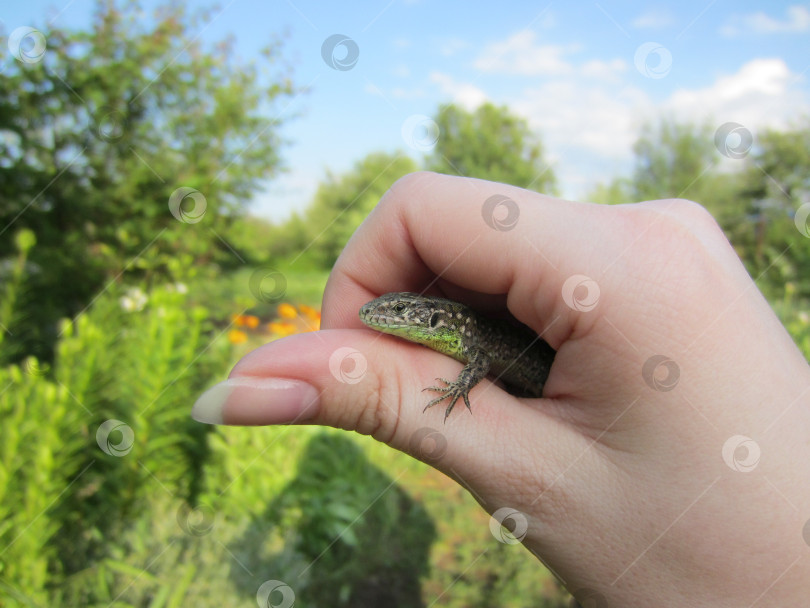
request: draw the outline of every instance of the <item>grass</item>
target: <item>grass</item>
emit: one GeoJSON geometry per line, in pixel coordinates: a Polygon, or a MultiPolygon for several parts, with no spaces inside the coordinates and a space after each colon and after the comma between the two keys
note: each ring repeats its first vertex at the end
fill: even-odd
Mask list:
{"type": "Polygon", "coordinates": [[[426,465],[361,435],[311,426],[288,426],[261,428],[208,427],[191,421],[188,414],[195,397],[224,376],[240,351],[292,332],[317,329],[317,306],[327,275],[323,272],[291,273],[283,301],[268,303],[263,316],[248,313],[250,271],[216,279],[146,289],[110,287],[81,318],[66,324],[52,369],[27,360],[24,367],[0,368],[0,416],[10,424],[0,426],[0,506],[0,605],[119,606],[245,605],[268,580],[284,581],[296,594],[296,607],[371,605],[425,606],[440,597],[443,606],[552,606],[560,595],[548,573],[520,547],[499,543],[489,531],[489,518],[461,487],[426,465]],[[109,421],[119,430],[99,435],[109,421]],[[231,338],[235,330],[247,336],[242,343],[231,338]]]}

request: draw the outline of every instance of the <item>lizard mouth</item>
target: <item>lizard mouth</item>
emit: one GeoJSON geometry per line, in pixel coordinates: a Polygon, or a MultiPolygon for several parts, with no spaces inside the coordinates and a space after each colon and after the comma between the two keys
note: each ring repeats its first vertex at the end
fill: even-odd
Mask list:
{"type": "Polygon", "coordinates": [[[365,323],[372,323],[381,327],[392,329],[403,329],[410,326],[404,321],[395,321],[381,315],[377,315],[372,313],[361,314],[361,320],[365,323]]]}
{"type": "Polygon", "coordinates": [[[377,312],[372,308],[366,309],[365,307],[360,309],[360,319],[365,325],[375,326],[381,331],[407,330],[411,328],[411,324],[406,319],[398,318],[393,318],[386,313],[377,312]]]}

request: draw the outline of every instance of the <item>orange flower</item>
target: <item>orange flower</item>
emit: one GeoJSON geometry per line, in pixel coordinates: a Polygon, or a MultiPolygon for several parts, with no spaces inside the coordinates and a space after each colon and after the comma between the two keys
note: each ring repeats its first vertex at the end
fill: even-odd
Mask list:
{"type": "Polygon", "coordinates": [[[295,325],[289,322],[268,322],[268,328],[271,333],[277,335],[278,337],[282,337],[290,335],[296,333],[296,329],[295,325]]]}
{"type": "Polygon", "coordinates": [[[316,319],[302,318],[302,323],[305,327],[305,331],[316,331],[320,329],[320,319],[318,318],[316,319]]]}
{"type": "Polygon", "coordinates": [[[309,306],[303,304],[299,306],[299,309],[303,315],[310,319],[314,321],[315,320],[320,321],[321,315],[319,311],[309,306]]]}
{"type": "Polygon", "coordinates": [[[303,321],[307,328],[307,331],[314,331],[320,329],[321,314],[318,310],[306,305],[300,305],[299,308],[304,317],[303,321]]]}
{"type": "Polygon", "coordinates": [[[281,318],[292,319],[297,318],[298,314],[294,306],[287,303],[283,303],[278,306],[278,313],[281,318]]]}
{"type": "Polygon", "coordinates": [[[256,316],[252,315],[238,314],[234,314],[230,316],[233,323],[236,327],[246,327],[251,329],[255,329],[260,324],[260,320],[256,316]]]}
{"type": "Polygon", "coordinates": [[[228,337],[229,341],[233,344],[240,344],[246,342],[248,338],[247,334],[243,331],[234,329],[228,332],[228,337]]]}

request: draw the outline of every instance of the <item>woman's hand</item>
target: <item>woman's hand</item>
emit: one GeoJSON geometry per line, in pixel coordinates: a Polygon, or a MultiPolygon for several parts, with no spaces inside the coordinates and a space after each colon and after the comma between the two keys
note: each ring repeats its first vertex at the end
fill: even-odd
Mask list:
{"type": "Polygon", "coordinates": [[[575,203],[492,182],[422,173],[399,180],[349,241],[330,276],[323,303],[323,331],[281,339],[256,350],[237,364],[229,380],[208,391],[194,408],[198,420],[231,424],[317,423],[362,432],[423,460],[466,485],[491,514],[505,507],[520,512],[511,519],[527,526],[523,542],[582,599],[602,597],[608,606],[805,606],[810,589],[810,369],[741,264],[719,227],[700,205],[673,199],[614,207],[575,203]],[[441,407],[423,412],[426,388],[437,377],[455,377],[461,365],[440,353],[365,329],[357,318],[360,305],[388,291],[426,291],[496,314],[506,309],[558,350],[542,399],[518,399],[486,380],[470,392],[473,414],[457,409],[443,425],[441,407]]]}

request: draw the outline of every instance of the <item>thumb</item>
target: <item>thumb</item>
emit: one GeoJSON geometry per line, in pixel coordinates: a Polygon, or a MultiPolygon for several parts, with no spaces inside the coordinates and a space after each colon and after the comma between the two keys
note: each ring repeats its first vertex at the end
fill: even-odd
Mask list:
{"type": "Polygon", "coordinates": [[[199,422],[236,425],[316,424],[360,432],[409,454],[470,485],[480,487],[483,479],[502,479],[509,451],[532,455],[542,445],[544,453],[562,457],[554,446],[565,445],[571,431],[545,410],[544,400],[525,400],[514,398],[486,378],[470,392],[472,414],[459,402],[444,424],[445,407],[440,405],[422,412],[432,397],[422,389],[435,383],[435,377],[456,378],[462,364],[427,348],[366,329],[334,329],[296,335],[274,341],[254,351],[238,362],[228,379],[205,392],[195,404],[191,415],[199,422]]]}

